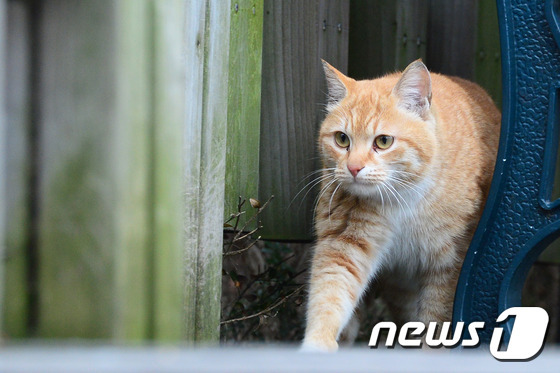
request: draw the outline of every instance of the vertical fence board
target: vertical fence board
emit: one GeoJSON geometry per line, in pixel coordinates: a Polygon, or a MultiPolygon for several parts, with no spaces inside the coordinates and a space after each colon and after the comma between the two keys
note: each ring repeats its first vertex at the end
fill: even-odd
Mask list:
{"type": "Polygon", "coordinates": [[[41,159],[39,216],[40,226],[40,306],[39,336],[44,337],[107,337],[111,335],[112,297],[110,290],[114,283],[113,252],[115,220],[111,210],[116,201],[112,192],[115,188],[109,165],[111,151],[109,141],[100,141],[107,133],[111,133],[109,109],[114,98],[110,89],[111,77],[103,67],[110,65],[110,57],[103,40],[111,40],[112,18],[107,16],[107,2],[72,3],[53,1],[43,3],[41,38],[40,117],[41,159]]]}
{"type": "Polygon", "coordinates": [[[371,79],[395,70],[395,44],[397,28],[396,17],[396,2],[392,0],[355,0],[350,2],[350,21],[349,44],[348,71],[350,76],[356,79],[371,79]]]}
{"type": "Polygon", "coordinates": [[[198,1],[188,2],[187,13],[186,48],[187,68],[186,117],[184,139],[186,205],[185,218],[186,314],[186,340],[205,342],[218,342],[219,336],[221,282],[221,267],[223,235],[225,164],[225,149],[227,138],[228,60],[229,50],[231,2],[220,0],[198,1]]]}
{"type": "Polygon", "coordinates": [[[184,297],[185,317],[185,334],[187,341],[195,341],[196,337],[195,327],[196,321],[196,300],[198,273],[197,267],[198,251],[199,222],[200,216],[198,215],[201,205],[199,199],[200,189],[202,117],[203,108],[204,76],[204,62],[206,43],[205,31],[206,27],[206,2],[198,0],[189,2],[185,13],[186,23],[186,38],[185,42],[186,62],[186,76],[187,82],[185,104],[186,115],[185,122],[184,148],[185,216],[185,251],[184,255],[185,275],[185,293],[184,297]]]}
{"type": "Polygon", "coordinates": [[[459,76],[470,80],[474,79],[474,62],[473,57],[476,37],[477,1],[449,0],[430,0],[430,15],[428,23],[427,65],[430,70],[450,75],[459,76]]]}
{"type": "Polygon", "coordinates": [[[397,21],[396,42],[395,63],[397,70],[403,70],[411,62],[419,58],[426,59],[427,29],[429,6],[429,2],[422,0],[412,0],[404,1],[402,0],[397,2],[396,17],[397,21]]]}
{"type": "MultiPolygon", "coordinates": [[[[113,209],[103,212],[114,221],[115,227],[108,227],[105,234],[114,235],[112,266],[115,284],[111,290],[114,314],[112,321],[113,338],[143,340],[151,334],[150,326],[152,294],[150,284],[154,281],[151,270],[152,262],[152,225],[151,212],[153,200],[151,187],[153,148],[151,86],[151,40],[152,26],[149,20],[149,1],[143,0],[128,1],[112,0],[106,6],[109,18],[113,18],[114,51],[109,45],[100,45],[103,53],[109,53],[109,59],[104,67],[105,72],[113,75],[114,83],[106,88],[115,99],[112,110],[114,116],[110,118],[104,137],[93,137],[97,134],[88,134],[94,142],[109,141],[110,158],[105,160],[110,172],[108,182],[115,186],[114,190],[106,190],[104,198],[114,199],[113,209]]],[[[100,41],[103,35],[96,35],[100,41]]],[[[98,102],[92,95],[93,102],[98,102]]]]}
{"type": "Polygon", "coordinates": [[[305,183],[305,176],[318,167],[316,144],[317,131],[324,115],[322,111],[326,90],[320,59],[324,59],[345,73],[347,68],[349,1],[288,1],[266,0],[264,7],[263,48],[263,72],[261,116],[260,169],[259,196],[276,195],[275,200],[263,214],[263,237],[272,239],[307,240],[312,238],[313,209],[315,193],[309,193],[304,200],[305,191],[295,198],[305,183]]]}
{"type": "MultiPolygon", "coordinates": [[[[6,4],[4,0],[0,0],[0,259],[0,320],[3,319],[4,302],[6,301],[4,287],[4,275],[5,273],[4,260],[6,252],[6,243],[5,239],[6,229],[5,221],[7,211],[5,202],[6,192],[6,126],[6,114],[5,109],[6,105],[4,91],[5,93],[5,83],[6,69],[5,58],[6,54],[5,50],[6,30],[6,4]]],[[[0,324],[0,334],[3,331],[1,322],[0,324]]]]}
{"type": "Polygon", "coordinates": [[[6,247],[4,254],[4,292],[2,332],[9,338],[21,338],[26,336],[27,319],[28,315],[27,260],[26,254],[29,230],[28,190],[29,172],[29,65],[29,43],[27,10],[23,2],[10,1],[6,5],[7,17],[3,18],[9,22],[9,27],[5,28],[7,40],[6,49],[6,58],[0,59],[5,62],[5,92],[10,92],[5,96],[6,110],[5,125],[6,141],[2,142],[5,147],[1,150],[5,156],[5,173],[6,179],[5,194],[1,199],[8,217],[5,221],[6,247]]]}
{"type": "Polygon", "coordinates": [[[493,99],[496,104],[501,107],[502,92],[501,81],[501,60],[497,8],[495,1],[483,0],[478,1],[478,17],[476,39],[476,54],[474,57],[474,77],[476,82],[486,89],[493,99]]]}
{"type": "Polygon", "coordinates": [[[92,337],[97,338],[120,337],[141,338],[145,336],[146,322],[146,275],[147,195],[148,160],[147,143],[148,109],[145,65],[142,61],[144,44],[142,25],[144,2],[128,2],[121,13],[113,1],[78,2],[53,1],[42,3],[40,72],[40,146],[39,257],[40,301],[39,337],[92,337]]]}
{"type": "MultiPolygon", "coordinates": [[[[263,15],[263,1],[241,0],[232,3],[230,32],[229,61],[228,125],[226,155],[225,214],[226,219],[233,213],[237,211],[238,196],[258,198],[259,166],[259,156],[261,93],[262,41],[263,15]]],[[[260,197],[266,199],[268,195],[260,197]]]]}
{"type": "Polygon", "coordinates": [[[349,66],[350,75],[358,79],[373,78],[404,67],[414,59],[423,57],[430,70],[463,77],[469,79],[474,79],[474,64],[473,57],[476,35],[477,2],[467,2],[459,0],[402,1],[376,0],[358,0],[351,2],[351,15],[349,66]],[[416,43],[420,36],[420,46],[416,43]]]}
{"type": "Polygon", "coordinates": [[[182,171],[182,131],[184,123],[185,99],[185,64],[183,52],[185,3],[181,0],[153,1],[153,61],[154,65],[153,98],[154,111],[153,116],[153,186],[153,261],[153,328],[153,337],[157,340],[180,340],[184,337],[183,324],[183,267],[182,263],[183,253],[183,207],[181,203],[183,182],[182,171]]]}
{"type": "MultiPolygon", "coordinates": [[[[318,24],[321,25],[321,31],[316,29],[319,33],[317,42],[318,48],[318,52],[321,58],[332,62],[341,71],[348,71],[348,65],[349,19],[350,5],[350,1],[344,0],[331,1],[327,0],[320,0],[317,5],[318,17],[318,24]]],[[[320,83],[326,90],[326,84],[324,80],[323,70],[322,67],[315,74],[320,83]]],[[[325,98],[325,91],[317,93],[317,98],[321,103],[325,98]]],[[[319,120],[323,120],[323,109],[315,111],[320,115],[319,120]]]]}

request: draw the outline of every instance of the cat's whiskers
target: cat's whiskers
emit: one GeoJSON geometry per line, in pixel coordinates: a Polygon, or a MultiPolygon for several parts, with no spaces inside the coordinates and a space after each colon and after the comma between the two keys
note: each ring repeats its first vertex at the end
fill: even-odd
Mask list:
{"type": "Polygon", "coordinates": [[[399,193],[397,189],[389,183],[384,182],[388,189],[393,195],[397,201],[402,211],[403,210],[404,212],[404,207],[400,200],[406,205],[409,211],[413,211],[412,210],[404,197],[399,193]]]}
{"type": "Polygon", "coordinates": [[[317,173],[321,173],[327,171],[332,171],[336,170],[336,167],[333,167],[329,168],[323,168],[312,171],[302,178],[302,180],[296,185],[298,185],[302,184],[305,180],[317,174],[317,173]]]}
{"type": "Polygon", "coordinates": [[[389,195],[390,190],[388,188],[385,184],[380,184],[383,185],[384,189],[385,193],[386,191],[387,199],[389,200],[391,207],[392,209],[393,207],[393,197],[392,199],[390,193],[389,195]]]}
{"type": "Polygon", "coordinates": [[[289,204],[287,208],[289,208],[292,204],[302,192],[306,189],[308,189],[307,191],[302,198],[302,202],[300,203],[300,207],[303,202],[307,196],[315,186],[326,180],[330,178],[336,178],[336,176],[332,174],[327,174],[325,175],[321,175],[311,181],[304,186],[293,198],[289,204]]]}
{"type": "Polygon", "coordinates": [[[389,193],[387,192],[387,188],[385,184],[383,183],[379,183],[381,184],[377,184],[379,185],[383,188],[380,188],[387,193],[387,199],[389,202],[392,209],[393,207],[392,198],[391,200],[389,193]]]}
{"type": "Polygon", "coordinates": [[[328,216],[329,214],[329,224],[331,220],[331,205],[334,197],[337,191],[340,187],[342,184],[342,182],[339,182],[339,183],[333,192],[329,201],[328,216]]]}
{"type": "Polygon", "coordinates": [[[313,212],[314,214],[315,215],[318,205],[322,197],[325,193],[334,183],[338,181],[338,180],[335,176],[334,180],[330,181],[322,188],[314,206],[313,212]]]}
{"type": "Polygon", "coordinates": [[[380,196],[381,200],[381,208],[383,214],[384,212],[384,199],[380,186],[379,188],[379,184],[376,185],[376,186],[380,196]]]}
{"type": "Polygon", "coordinates": [[[414,184],[406,180],[397,178],[397,177],[392,176],[388,176],[388,181],[393,181],[397,183],[402,186],[404,190],[410,191],[408,190],[415,192],[421,199],[424,198],[424,194],[422,193],[420,188],[414,184]]]}
{"type": "Polygon", "coordinates": [[[392,173],[398,173],[402,175],[404,175],[403,174],[411,177],[412,178],[418,178],[419,176],[418,174],[406,171],[394,169],[393,168],[392,173]]]}
{"type": "Polygon", "coordinates": [[[413,209],[412,209],[407,201],[406,197],[405,199],[404,197],[399,190],[396,189],[394,185],[390,185],[398,196],[400,197],[403,202],[407,207],[409,211],[413,211],[413,209]]]}
{"type": "Polygon", "coordinates": [[[404,209],[397,195],[392,189],[390,185],[390,184],[384,182],[383,185],[384,185],[388,188],[387,189],[393,196],[401,209],[402,210],[404,209]]]}

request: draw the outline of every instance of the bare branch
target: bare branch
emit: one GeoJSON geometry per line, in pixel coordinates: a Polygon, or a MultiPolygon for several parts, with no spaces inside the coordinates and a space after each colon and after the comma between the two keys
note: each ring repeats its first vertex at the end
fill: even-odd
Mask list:
{"type": "Polygon", "coordinates": [[[239,196],[238,199],[238,204],[237,209],[238,207],[238,213],[236,218],[236,222],[233,229],[235,231],[237,231],[238,226],[241,214],[242,214],[242,210],[241,210],[246,200],[239,196]]]}
{"type": "Polygon", "coordinates": [[[284,302],[295,294],[302,290],[305,286],[306,285],[302,285],[289,294],[281,298],[281,299],[265,309],[257,313],[250,315],[234,319],[227,320],[220,323],[220,325],[224,325],[253,318],[263,315],[271,311],[284,303],[284,302]]]}
{"type": "MultiPolygon", "coordinates": [[[[235,218],[239,218],[242,215],[246,213],[246,211],[240,211],[242,212],[232,213],[230,216],[224,223],[225,224],[229,223],[230,222],[235,218]]],[[[232,228],[234,228],[233,225],[232,228]]]]}
{"type": "Polygon", "coordinates": [[[263,207],[258,208],[256,213],[250,218],[246,221],[244,225],[239,229],[237,233],[234,237],[232,241],[232,243],[236,241],[249,224],[254,221],[259,214],[263,211],[272,200],[274,197],[274,195],[270,195],[272,196],[261,206],[263,207]]]}
{"type": "Polygon", "coordinates": [[[258,226],[258,227],[242,236],[233,239],[232,242],[233,243],[240,241],[250,236],[255,233],[260,229],[262,228],[262,226],[258,226]]]}
{"type": "Polygon", "coordinates": [[[244,248],[239,250],[231,251],[223,253],[223,256],[226,256],[237,255],[247,251],[257,243],[261,238],[261,236],[260,236],[248,246],[244,248]]]}

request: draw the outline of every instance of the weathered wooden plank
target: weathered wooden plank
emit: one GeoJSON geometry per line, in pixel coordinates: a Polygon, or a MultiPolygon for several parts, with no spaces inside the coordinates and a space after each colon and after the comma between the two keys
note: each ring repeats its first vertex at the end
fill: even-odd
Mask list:
{"type": "Polygon", "coordinates": [[[497,8],[495,1],[485,0],[480,0],[478,3],[478,10],[476,38],[476,53],[474,57],[474,78],[476,82],[486,89],[497,105],[501,107],[502,94],[501,79],[501,62],[497,8]]]}
{"type": "Polygon", "coordinates": [[[146,336],[147,307],[146,271],[148,228],[148,136],[149,114],[145,36],[146,18],[145,1],[124,2],[106,0],[94,2],[66,1],[42,2],[40,73],[40,114],[38,123],[40,140],[39,261],[40,294],[39,337],[142,338],[146,336]]]}
{"type": "Polygon", "coordinates": [[[460,76],[470,79],[474,78],[474,62],[473,58],[476,30],[477,2],[454,0],[436,0],[426,1],[359,0],[351,2],[351,27],[350,32],[349,71],[351,76],[361,79],[374,77],[403,68],[414,58],[423,58],[431,70],[447,74],[460,76]]]}
{"type": "Polygon", "coordinates": [[[430,0],[426,61],[430,70],[450,75],[459,76],[470,80],[474,80],[474,54],[477,28],[477,1],[449,0],[430,0]]]}
{"type": "MultiPolygon", "coordinates": [[[[0,0],[0,91],[0,258],[3,258],[0,262],[0,320],[3,320],[3,316],[4,302],[8,299],[5,297],[4,284],[4,275],[5,273],[4,260],[6,252],[6,218],[7,210],[5,200],[7,195],[6,184],[6,150],[5,146],[6,142],[6,129],[5,96],[4,96],[6,69],[5,59],[6,55],[5,47],[6,33],[6,4],[4,0],[0,0]]],[[[0,333],[3,331],[2,324],[0,324],[0,333]]]]}
{"type": "Polygon", "coordinates": [[[185,79],[184,42],[185,2],[181,0],[152,1],[153,33],[153,98],[153,154],[152,158],[153,196],[153,246],[153,286],[153,338],[157,340],[179,340],[184,337],[183,322],[184,313],[183,294],[184,285],[183,246],[183,207],[181,203],[183,196],[182,139],[185,116],[185,79]]]}
{"type": "MultiPolygon", "coordinates": [[[[6,247],[3,253],[4,273],[3,312],[2,332],[9,338],[21,338],[27,335],[28,310],[27,265],[27,251],[29,228],[29,204],[28,187],[30,163],[29,152],[30,137],[29,116],[30,105],[29,94],[29,50],[28,15],[25,3],[11,1],[7,3],[1,2],[6,7],[8,26],[4,29],[6,33],[6,58],[0,58],[0,63],[5,63],[6,72],[5,91],[11,93],[5,97],[6,108],[5,127],[6,140],[0,143],[6,147],[2,149],[5,159],[5,191],[0,203],[4,203],[5,212],[9,218],[1,226],[5,226],[6,247]]],[[[0,11],[0,17],[6,13],[0,11]]],[[[0,120],[5,118],[0,113],[0,120]]]]}
{"type": "MultiPolygon", "coordinates": [[[[342,0],[336,1],[320,0],[317,5],[318,19],[321,28],[317,42],[318,44],[320,57],[329,61],[336,65],[341,71],[348,71],[348,61],[349,23],[350,2],[342,0]]],[[[321,68],[316,75],[320,82],[324,83],[323,69],[321,68]]],[[[325,98],[325,91],[317,94],[318,98],[322,100],[325,98]]],[[[322,110],[315,111],[320,114],[320,120],[324,119],[322,110]]]]}
{"type": "MultiPolygon", "coordinates": [[[[102,42],[104,35],[96,34],[92,42],[99,43],[100,53],[108,53],[108,59],[101,68],[113,75],[113,83],[105,88],[114,98],[113,115],[109,117],[105,134],[97,137],[97,133],[86,134],[94,142],[109,141],[112,159],[102,160],[109,163],[105,166],[110,172],[108,182],[115,186],[113,193],[106,190],[104,198],[114,199],[113,209],[104,212],[108,218],[114,219],[115,227],[107,227],[108,231],[100,234],[114,235],[112,263],[106,263],[107,268],[114,266],[115,285],[111,295],[115,316],[111,319],[114,339],[141,340],[151,336],[152,299],[151,286],[152,281],[153,221],[152,217],[154,200],[152,187],[153,133],[152,127],[165,124],[153,123],[152,88],[152,24],[150,20],[149,0],[130,1],[112,0],[106,4],[106,15],[112,22],[113,38],[109,45],[102,42]]],[[[90,99],[96,101],[94,92],[90,99]]]]}
{"type": "Polygon", "coordinates": [[[397,27],[396,16],[396,2],[392,0],[355,0],[350,2],[350,21],[349,44],[348,71],[350,76],[356,79],[371,79],[396,70],[395,61],[397,27]]]}
{"type": "MultiPolygon", "coordinates": [[[[259,169],[259,155],[261,98],[262,37],[263,19],[263,6],[264,0],[255,1],[249,0],[240,0],[232,3],[229,56],[228,127],[226,153],[225,216],[226,221],[232,213],[237,212],[238,196],[246,198],[258,198],[259,169]]],[[[244,215],[241,220],[241,225],[246,220],[244,215]]],[[[268,198],[267,195],[260,198],[268,198]]]]}
{"type": "Polygon", "coordinates": [[[187,66],[186,117],[184,139],[185,181],[185,226],[186,238],[185,242],[186,288],[185,302],[186,312],[186,338],[191,341],[210,342],[218,342],[219,336],[221,281],[221,268],[223,233],[225,166],[225,149],[227,137],[227,117],[230,23],[231,2],[220,0],[198,1],[187,2],[186,56],[187,66]]]}
{"type": "Polygon", "coordinates": [[[263,73],[261,117],[260,168],[259,194],[262,198],[273,194],[276,198],[262,215],[264,237],[272,239],[297,240],[310,240],[313,233],[312,224],[315,193],[309,193],[304,200],[305,191],[297,195],[309,179],[304,178],[319,167],[316,149],[316,138],[319,125],[324,116],[322,109],[326,91],[320,59],[323,58],[342,71],[347,71],[349,1],[281,1],[267,0],[264,7],[263,46],[263,73]]]}
{"type": "Polygon", "coordinates": [[[196,305],[198,272],[197,268],[199,233],[199,212],[201,205],[199,200],[200,190],[202,117],[203,107],[204,76],[205,49],[207,44],[205,35],[206,25],[206,3],[202,1],[192,1],[187,5],[186,16],[186,33],[185,40],[187,85],[185,102],[190,104],[190,110],[186,110],[184,142],[185,216],[185,251],[184,255],[185,273],[185,335],[188,342],[195,341],[196,335],[195,327],[196,323],[196,305]]]}
{"type": "Polygon", "coordinates": [[[411,62],[419,58],[426,59],[427,30],[429,7],[429,2],[422,0],[403,0],[397,1],[396,18],[397,22],[396,39],[395,63],[397,70],[403,70],[411,62]]]}

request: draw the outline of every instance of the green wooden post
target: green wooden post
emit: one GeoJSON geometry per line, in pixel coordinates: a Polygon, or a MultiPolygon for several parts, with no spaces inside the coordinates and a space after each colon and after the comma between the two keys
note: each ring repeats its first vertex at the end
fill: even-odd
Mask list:
{"type": "Polygon", "coordinates": [[[181,203],[183,197],[182,154],[182,134],[185,117],[185,109],[190,110],[191,104],[185,102],[185,64],[183,52],[184,44],[185,2],[181,0],[152,1],[153,49],[152,53],[153,65],[152,99],[153,105],[152,125],[153,143],[152,171],[153,205],[152,219],[153,231],[152,249],[153,267],[152,291],[153,295],[153,337],[157,340],[183,340],[184,304],[183,294],[184,288],[183,241],[183,207],[181,203]]]}
{"type": "MultiPolygon", "coordinates": [[[[5,259],[6,248],[5,233],[6,210],[7,211],[5,202],[6,198],[6,150],[5,146],[6,142],[6,130],[5,99],[4,95],[6,70],[5,61],[6,19],[6,4],[4,0],[0,0],[0,90],[0,258],[5,259]]],[[[4,308],[4,302],[6,301],[4,287],[4,272],[5,274],[4,259],[0,262],[0,321],[3,317],[2,311],[4,308]]],[[[0,323],[0,334],[3,330],[2,326],[0,323]]]]}
{"type": "Polygon", "coordinates": [[[6,181],[4,194],[0,199],[9,218],[5,220],[5,249],[3,253],[4,279],[2,332],[9,338],[24,338],[27,334],[29,298],[27,283],[27,250],[29,230],[29,200],[28,187],[30,163],[29,151],[30,139],[29,112],[30,108],[29,97],[29,51],[28,14],[25,3],[11,1],[5,4],[9,26],[5,28],[7,40],[6,51],[6,59],[2,58],[0,63],[4,62],[7,70],[4,92],[11,92],[5,98],[6,108],[5,127],[6,140],[1,144],[5,146],[3,150],[6,181]]]}
{"type": "Polygon", "coordinates": [[[219,338],[224,202],[224,192],[226,157],[227,126],[229,53],[231,1],[215,0],[193,0],[187,4],[186,53],[187,68],[186,117],[184,134],[185,184],[185,226],[186,238],[185,242],[186,288],[185,300],[186,316],[186,337],[188,341],[209,342],[217,342],[219,338]]]}
{"type": "Polygon", "coordinates": [[[110,13],[106,15],[112,20],[114,50],[106,49],[99,52],[111,53],[103,68],[114,74],[114,83],[106,88],[114,98],[114,117],[109,117],[109,126],[107,134],[92,141],[111,141],[114,160],[104,160],[112,170],[108,180],[115,188],[114,192],[105,191],[104,198],[113,199],[114,207],[105,213],[114,220],[115,227],[106,227],[106,234],[115,234],[114,253],[107,266],[112,266],[115,286],[110,296],[115,315],[110,321],[114,338],[141,340],[151,336],[150,324],[152,295],[150,285],[153,280],[151,270],[153,230],[151,217],[153,200],[151,186],[153,150],[152,122],[153,118],[151,75],[152,71],[152,27],[148,0],[132,1],[112,0],[106,5],[110,13]]]}
{"type": "Polygon", "coordinates": [[[486,89],[497,105],[501,107],[502,92],[501,81],[501,63],[498,19],[496,1],[486,0],[480,0],[478,3],[478,17],[476,39],[476,46],[474,60],[475,81],[486,89]]]}
{"type": "Polygon", "coordinates": [[[40,152],[39,197],[39,333],[39,337],[145,338],[147,334],[148,307],[147,270],[149,228],[148,224],[149,130],[149,99],[146,1],[103,1],[86,2],[49,1],[41,3],[40,37],[41,47],[39,94],[39,138],[40,152]]]}
{"type": "MultiPolygon", "coordinates": [[[[240,0],[232,2],[230,33],[229,62],[228,113],[228,122],[226,156],[225,219],[237,211],[238,195],[247,198],[257,198],[258,194],[261,97],[262,36],[263,20],[263,0],[240,0]]],[[[266,199],[270,196],[260,196],[260,198],[266,199]]]]}

